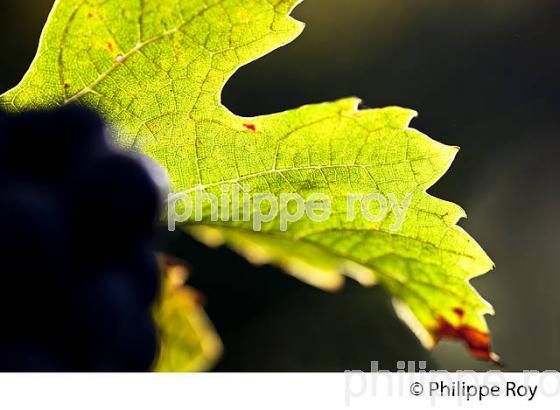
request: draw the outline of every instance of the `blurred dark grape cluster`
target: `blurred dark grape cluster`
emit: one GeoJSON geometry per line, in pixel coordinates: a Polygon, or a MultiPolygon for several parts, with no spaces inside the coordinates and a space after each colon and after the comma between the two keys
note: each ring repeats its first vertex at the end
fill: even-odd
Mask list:
{"type": "Polygon", "coordinates": [[[33,111],[16,115],[0,113],[0,270],[1,274],[0,319],[0,371],[148,371],[157,355],[158,340],[150,309],[159,293],[160,271],[153,247],[154,226],[160,212],[161,194],[151,175],[141,160],[112,146],[106,137],[106,125],[96,114],[79,107],[67,107],[50,112],[33,111]]]}

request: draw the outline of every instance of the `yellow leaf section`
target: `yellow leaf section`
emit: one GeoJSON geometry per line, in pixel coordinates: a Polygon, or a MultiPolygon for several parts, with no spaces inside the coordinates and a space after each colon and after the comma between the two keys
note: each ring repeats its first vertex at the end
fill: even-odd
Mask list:
{"type": "Polygon", "coordinates": [[[200,297],[196,291],[184,285],[188,275],[187,269],[182,265],[175,263],[167,263],[161,299],[154,309],[154,315],[160,336],[160,355],[154,368],[155,372],[197,372],[210,370],[216,363],[222,354],[222,344],[220,339],[200,303],[200,297]]]}

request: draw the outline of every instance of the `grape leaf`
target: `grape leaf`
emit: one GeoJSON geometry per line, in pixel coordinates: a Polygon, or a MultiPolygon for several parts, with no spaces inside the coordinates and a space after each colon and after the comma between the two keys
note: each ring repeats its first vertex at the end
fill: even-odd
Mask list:
{"type": "Polygon", "coordinates": [[[221,355],[222,351],[222,344],[213,326],[209,320],[200,304],[200,298],[196,291],[184,285],[188,275],[188,271],[183,265],[167,260],[165,271],[165,278],[159,303],[154,308],[154,316],[159,332],[161,349],[154,371],[161,372],[183,372],[204,371],[212,368],[221,355]]]}
{"type": "Polygon", "coordinates": [[[492,307],[478,295],[468,280],[492,269],[492,262],[476,242],[456,224],[465,214],[460,207],[425,193],[446,172],[458,149],[438,143],[408,125],[416,112],[398,107],[358,110],[358,98],[307,106],[276,114],[251,118],[238,117],[221,104],[221,91],[228,78],[242,66],[297,38],[304,26],[289,15],[299,0],[57,0],[42,35],[38,54],[21,83],[0,98],[0,107],[9,111],[41,107],[53,107],[74,102],[95,108],[114,124],[119,144],[143,151],[168,169],[173,190],[192,194],[198,190],[219,195],[222,184],[249,186],[251,192],[314,194],[327,193],[331,199],[332,217],[320,223],[305,217],[281,231],[278,217],[263,225],[260,232],[253,232],[251,221],[213,222],[206,207],[201,221],[187,220],[184,226],[207,244],[227,243],[254,262],[276,264],[305,281],[326,289],[334,289],[341,285],[343,274],[368,285],[379,282],[395,297],[397,311],[428,347],[443,337],[463,339],[475,357],[497,361],[490,348],[485,314],[493,314],[492,307]],[[402,226],[396,231],[397,210],[393,205],[385,218],[374,222],[360,215],[351,222],[345,219],[348,194],[390,194],[401,203],[410,197],[410,206],[402,226]]]}

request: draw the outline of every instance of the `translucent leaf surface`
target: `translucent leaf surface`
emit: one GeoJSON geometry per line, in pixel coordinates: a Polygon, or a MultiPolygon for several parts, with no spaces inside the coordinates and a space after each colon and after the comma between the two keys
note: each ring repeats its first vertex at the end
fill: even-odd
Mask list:
{"type": "Polygon", "coordinates": [[[155,371],[164,372],[188,372],[205,371],[211,369],[222,354],[222,344],[215,330],[200,304],[200,297],[196,291],[184,285],[188,275],[186,268],[179,264],[168,263],[166,267],[165,278],[160,302],[154,307],[154,315],[160,334],[161,351],[155,367],[155,371]]]}
{"type": "Polygon", "coordinates": [[[50,107],[75,102],[97,109],[114,124],[119,144],[141,150],[162,164],[169,173],[173,190],[191,195],[198,191],[219,195],[223,184],[248,186],[251,192],[297,193],[304,197],[317,193],[327,194],[331,200],[332,215],[325,223],[302,218],[283,231],[278,217],[254,231],[251,221],[212,221],[206,208],[200,221],[188,219],[184,225],[202,240],[210,244],[227,243],[256,263],[274,263],[305,281],[329,290],[340,286],[344,274],[368,285],[377,281],[395,297],[398,314],[409,323],[427,346],[444,337],[464,339],[475,357],[496,360],[489,347],[487,326],[483,315],[493,311],[467,281],[492,269],[492,262],[474,240],[455,223],[465,214],[457,205],[430,196],[425,191],[446,172],[457,152],[457,147],[446,146],[409,127],[414,111],[396,107],[358,111],[358,98],[308,106],[276,114],[251,118],[238,117],[221,104],[220,95],[225,82],[239,67],[297,38],[304,26],[289,16],[298,0],[57,0],[42,36],[38,55],[21,83],[0,98],[0,106],[6,110],[21,110],[37,107],[50,107]],[[394,197],[400,204],[410,196],[410,206],[401,227],[394,229],[397,213],[394,207],[378,222],[359,216],[350,222],[346,219],[348,194],[369,194],[373,192],[394,197]]]}

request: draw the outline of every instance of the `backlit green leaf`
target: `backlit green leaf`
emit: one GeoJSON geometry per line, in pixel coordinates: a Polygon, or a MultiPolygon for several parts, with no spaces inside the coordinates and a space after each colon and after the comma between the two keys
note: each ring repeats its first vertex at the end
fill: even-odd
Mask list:
{"type": "Polygon", "coordinates": [[[476,357],[495,360],[489,348],[487,325],[483,316],[493,311],[467,281],[492,269],[492,262],[474,240],[455,223],[465,214],[457,205],[429,196],[425,191],[446,172],[457,152],[457,148],[444,145],[409,127],[414,111],[396,107],[359,111],[356,97],[265,116],[242,119],[221,104],[220,95],[225,82],[238,68],[297,38],[304,26],[289,16],[298,0],[57,0],[42,36],[37,57],[21,83],[0,98],[0,107],[6,110],[21,110],[37,107],[53,107],[74,102],[98,109],[114,126],[119,143],[150,155],[168,170],[174,192],[185,192],[191,197],[199,191],[219,196],[223,185],[247,187],[252,193],[297,193],[305,198],[320,193],[330,197],[332,214],[326,222],[316,222],[305,216],[283,231],[278,217],[264,224],[256,233],[252,221],[212,221],[206,205],[201,222],[190,218],[184,224],[197,237],[209,244],[227,243],[254,262],[276,264],[305,281],[330,290],[340,285],[344,274],[368,285],[378,282],[395,297],[397,310],[428,346],[445,336],[465,340],[476,357]],[[348,194],[373,194],[392,196],[398,203],[411,202],[403,222],[396,230],[397,210],[394,206],[377,222],[360,215],[348,221],[348,194]]]}

